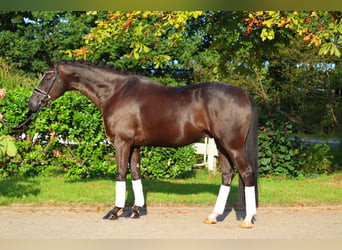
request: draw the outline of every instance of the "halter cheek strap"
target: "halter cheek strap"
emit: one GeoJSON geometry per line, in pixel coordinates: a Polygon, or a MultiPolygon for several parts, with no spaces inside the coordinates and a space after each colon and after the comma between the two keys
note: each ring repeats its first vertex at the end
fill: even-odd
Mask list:
{"type": "Polygon", "coordinates": [[[59,63],[57,63],[56,70],[54,71],[49,71],[45,72],[42,79],[44,79],[44,78],[46,74],[47,73],[51,73],[51,72],[55,73],[54,77],[49,87],[47,92],[44,91],[38,88],[36,88],[34,89],[34,93],[36,93],[44,96],[44,98],[43,100],[47,99],[50,103],[50,100],[51,98],[49,94],[52,88],[53,87],[56,80],[57,76],[59,72],[59,63]]]}

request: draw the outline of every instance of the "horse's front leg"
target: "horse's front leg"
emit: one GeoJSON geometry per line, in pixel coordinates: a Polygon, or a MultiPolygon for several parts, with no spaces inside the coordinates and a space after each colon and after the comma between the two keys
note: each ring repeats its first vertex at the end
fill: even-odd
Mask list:
{"type": "Polygon", "coordinates": [[[141,182],[140,165],[140,149],[139,147],[135,147],[132,151],[132,153],[130,159],[130,165],[132,177],[132,185],[134,194],[135,202],[130,212],[127,216],[129,218],[133,218],[135,219],[140,217],[140,208],[144,207],[145,201],[143,191],[142,180],[141,182]]]}
{"type": "Polygon", "coordinates": [[[129,156],[132,148],[132,145],[129,143],[120,139],[121,138],[115,138],[114,145],[116,152],[117,163],[118,167],[118,171],[116,183],[116,192],[115,203],[114,208],[107,213],[103,218],[103,219],[107,219],[114,220],[118,219],[118,215],[119,211],[123,209],[125,207],[126,193],[126,178],[128,163],[129,156]]]}

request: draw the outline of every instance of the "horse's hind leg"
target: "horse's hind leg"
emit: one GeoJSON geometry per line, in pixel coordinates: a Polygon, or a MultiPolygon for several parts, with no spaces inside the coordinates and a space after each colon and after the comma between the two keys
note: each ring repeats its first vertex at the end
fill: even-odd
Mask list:
{"type": "Polygon", "coordinates": [[[140,172],[140,148],[133,148],[133,149],[130,160],[130,165],[132,177],[132,185],[134,194],[135,202],[133,207],[131,211],[127,216],[129,218],[139,218],[140,216],[139,209],[144,206],[145,202],[144,198],[143,189],[140,172]]]}
{"type": "Polygon", "coordinates": [[[217,223],[217,218],[218,216],[223,214],[229,194],[230,190],[230,186],[233,178],[234,176],[234,172],[233,168],[230,163],[227,153],[217,144],[218,145],[219,153],[219,159],[221,168],[222,176],[222,182],[213,212],[204,220],[204,223],[209,224],[213,224],[217,223]]]}
{"type": "Polygon", "coordinates": [[[254,173],[253,169],[247,158],[246,152],[243,146],[238,150],[231,150],[230,153],[232,160],[237,167],[239,171],[240,175],[245,186],[245,192],[246,212],[246,216],[240,227],[245,228],[252,228],[252,221],[253,217],[256,213],[256,197],[255,193],[256,181],[256,173],[254,173]]]}

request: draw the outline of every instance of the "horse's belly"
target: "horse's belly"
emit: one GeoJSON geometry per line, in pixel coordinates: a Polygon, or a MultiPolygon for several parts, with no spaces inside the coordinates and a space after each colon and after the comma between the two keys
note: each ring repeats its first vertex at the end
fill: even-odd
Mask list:
{"type": "Polygon", "coordinates": [[[185,126],[181,127],[175,126],[168,126],[166,127],[157,127],[153,129],[145,131],[144,137],[140,140],[136,140],[136,144],[142,144],[139,146],[150,146],[173,147],[178,147],[188,145],[198,141],[202,138],[206,136],[205,132],[199,128],[196,128],[192,126],[187,127],[185,126]]]}

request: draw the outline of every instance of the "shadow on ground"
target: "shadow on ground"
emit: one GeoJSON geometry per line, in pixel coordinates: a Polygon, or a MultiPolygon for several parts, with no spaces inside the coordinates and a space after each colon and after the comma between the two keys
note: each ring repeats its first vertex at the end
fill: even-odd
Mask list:
{"type": "Polygon", "coordinates": [[[1,180],[0,183],[0,196],[2,196],[10,198],[21,198],[26,196],[31,195],[37,196],[40,192],[40,188],[37,188],[36,181],[32,180],[22,179],[13,179],[9,180],[1,180]]]}
{"type": "MultiPolygon", "coordinates": [[[[198,184],[180,183],[168,181],[150,180],[144,180],[143,184],[144,190],[145,199],[147,206],[140,210],[140,215],[144,216],[148,214],[148,208],[149,204],[148,197],[149,192],[154,193],[176,194],[183,195],[187,195],[203,193],[210,193],[217,196],[219,191],[220,186],[216,184],[198,184]]],[[[236,218],[238,220],[243,220],[246,214],[245,209],[243,205],[238,205],[238,186],[231,186],[229,197],[224,214],[218,217],[218,221],[222,221],[233,212],[235,212],[236,218]]],[[[133,206],[134,200],[134,196],[130,182],[128,179],[127,184],[127,188],[128,194],[126,202],[126,206],[128,207],[125,211],[120,217],[125,217],[130,211],[129,207],[133,206]]],[[[213,202],[212,206],[214,209],[215,202],[213,202]]],[[[172,206],[170,208],[172,211],[172,206]]]]}

